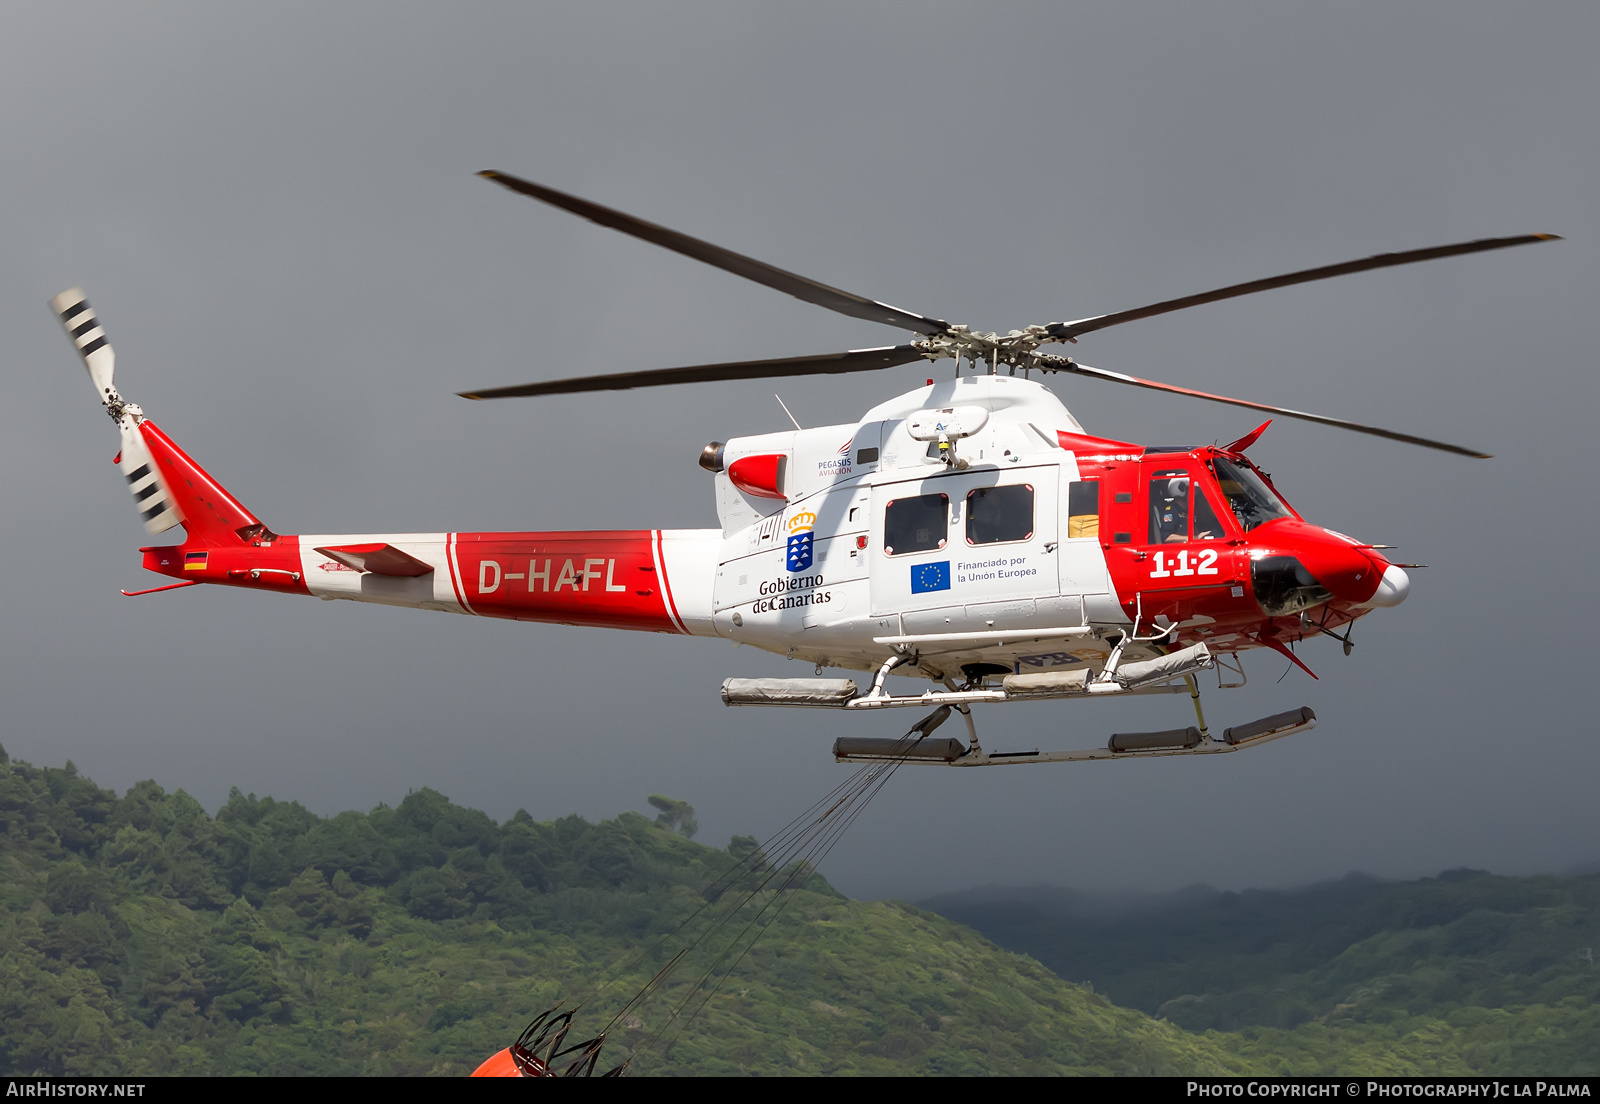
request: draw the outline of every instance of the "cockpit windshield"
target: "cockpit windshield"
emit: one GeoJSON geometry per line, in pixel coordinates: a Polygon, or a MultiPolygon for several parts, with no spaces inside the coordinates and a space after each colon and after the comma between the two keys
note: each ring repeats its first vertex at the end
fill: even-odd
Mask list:
{"type": "Polygon", "coordinates": [[[1214,457],[1212,464],[1221,488],[1242,528],[1247,531],[1272,520],[1294,516],[1283,502],[1254,470],[1247,466],[1234,463],[1221,457],[1214,457]]]}

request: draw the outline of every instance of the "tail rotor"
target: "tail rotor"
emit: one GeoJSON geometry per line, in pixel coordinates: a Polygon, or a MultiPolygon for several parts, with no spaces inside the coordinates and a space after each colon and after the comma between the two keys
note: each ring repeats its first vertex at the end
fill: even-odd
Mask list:
{"type": "Polygon", "coordinates": [[[84,362],[98,397],[118,426],[121,442],[117,463],[129,487],[146,530],[152,535],[164,532],[181,523],[184,519],[150,452],[140,428],[143,418],[142,409],[120,397],[114,383],[114,350],[82,288],[73,288],[54,297],[50,303],[84,362]]]}

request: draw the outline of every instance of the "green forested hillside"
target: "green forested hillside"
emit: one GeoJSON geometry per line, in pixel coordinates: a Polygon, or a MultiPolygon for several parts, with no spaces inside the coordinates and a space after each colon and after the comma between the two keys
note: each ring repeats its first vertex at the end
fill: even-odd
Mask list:
{"type": "MultiPolygon", "coordinates": [[[[737,837],[726,851],[705,847],[637,813],[594,825],[576,817],[540,823],[523,811],[501,825],[426,788],[373,811],[320,818],[297,804],[235,792],[214,817],[189,796],[145,781],[120,797],[66,767],[38,769],[0,756],[0,1073],[462,1074],[509,1041],[531,1016],[564,998],[585,1001],[584,1027],[598,1028],[683,941],[667,937],[705,902],[704,890],[756,841],[737,837]]],[[[812,875],[669,1052],[644,1051],[635,1073],[1600,1073],[1600,979],[1590,949],[1600,942],[1600,877],[1510,879],[1460,872],[1405,885],[1353,879],[1296,892],[1227,894],[1201,890],[1119,906],[1057,890],[982,891],[929,902],[943,915],[899,904],[851,902],[812,875]]],[[[657,1030],[701,971],[692,965],[613,1033],[613,1060],[657,1030]]],[[[662,820],[688,829],[693,810],[661,798],[662,820]]]]}
{"type": "MultiPolygon", "coordinates": [[[[704,847],[634,813],[595,825],[573,816],[543,824],[520,812],[502,825],[426,789],[409,794],[396,806],[320,819],[295,803],[234,793],[214,818],[189,796],[142,782],[120,798],[67,767],[37,769],[0,756],[0,1071],[7,1073],[466,1073],[557,999],[588,996],[588,1007],[608,1016],[661,962],[663,934],[701,904],[701,891],[731,863],[730,852],[704,847]]],[[[1240,1071],[1245,1064],[1224,1036],[1192,1034],[1097,996],[941,917],[901,905],[849,901],[813,876],[666,1058],[645,1056],[641,1073],[1164,1073],[1240,1071]]],[[[657,1001],[629,1020],[613,1052],[660,1026],[668,1001],[657,1001]]]]}
{"type": "Polygon", "coordinates": [[[1225,893],[1201,887],[1161,896],[1113,899],[1049,888],[977,890],[926,901],[925,906],[971,925],[1006,947],[1033,956],[1063,978],[1087,981],[1118,1004],[1135,1007],[1189,1029],[1234,1032],[1236,1050],[1254,1065],[1323,1063],[1354,1070],[1356,1060],[1463,1072],[1600,1074],[1600,970],[1593,958],[1600,941],[1600,876],[1511,878],[1464,870],[1414,882],[1392,883],[1357,876],[1296,890],[1225,893]]]}

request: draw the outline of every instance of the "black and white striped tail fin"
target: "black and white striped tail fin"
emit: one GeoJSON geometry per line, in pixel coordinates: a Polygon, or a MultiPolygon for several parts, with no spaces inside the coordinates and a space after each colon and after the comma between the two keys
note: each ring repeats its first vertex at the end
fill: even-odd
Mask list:
{"type": "Polygon", "coordinates": [[[144,527],[152,535],[164,532],[182,523],[184,517],[152,457],[137,419],[126,416],[120,419],[121,449],[118,466],[131,492],[144,527]]]}
{"type": "Polygon", "coordinates": [[[114,385],[114,352],[103,329],[81,288],[73,288],[54,297],[50,302],[83,360],[100,399],[108,408],[121,402],[114,385]]]}

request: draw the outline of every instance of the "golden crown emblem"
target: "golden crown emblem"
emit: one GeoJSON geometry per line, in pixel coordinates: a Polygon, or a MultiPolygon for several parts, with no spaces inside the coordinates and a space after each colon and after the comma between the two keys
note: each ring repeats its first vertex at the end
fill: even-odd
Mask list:
{"type": "Polygon", "coordinates": [[[817,515],[810,511],[803,511],[794,515],[789,522],[787,528],[792,533],[812,528],[817,520],[817,515]]]}

